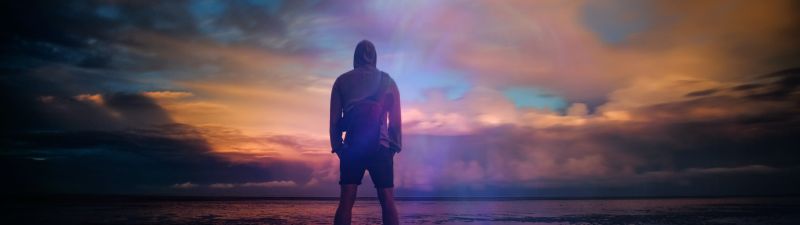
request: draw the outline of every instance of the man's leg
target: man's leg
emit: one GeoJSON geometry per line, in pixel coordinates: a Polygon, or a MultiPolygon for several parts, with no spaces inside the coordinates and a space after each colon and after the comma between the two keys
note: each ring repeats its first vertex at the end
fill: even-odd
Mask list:
{"type": "Polygon", "coordinates": [[[379,200],[381,205],[382,211],[383,225],[395,225],[399,224],[399,219],[397,210],[395,204],[393,194],[393,188],[376,188],[379,200]]]}
{"type": "Polygon", "coordinates": [[[356,198],[358,185],[354,184],[342,184],[341,187],[341,193],[340,198],[339,205],[336,211],[334,223],[336,225],[347,225],[351,224],[352,211],[356,198]]]}

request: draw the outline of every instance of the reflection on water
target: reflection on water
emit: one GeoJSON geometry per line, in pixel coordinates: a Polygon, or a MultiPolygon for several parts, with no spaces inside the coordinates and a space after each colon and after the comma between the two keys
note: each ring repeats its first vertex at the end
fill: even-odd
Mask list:
{"type": "MultiPolygon", "coordinates": [[[[795,199],[761,198],[723,198],[719,199],[650,199],[606,200],[499,200],[467,201],[400,201],[398,206],[401,213],[401,222],[405,224],[515,224],[524,223],[547,224],[800,224],[800,203],[795,199]]],[[[69,201],[3,204],[2,209],[8,224],[330,224],[337,201],[285,200],[234,200],[200,201],[128,200],[123,202],[107,201],[69,201]]],[[[363,200],[356,203],[353,216],[354,224],[380,224],[379,206],[376,201],[363,200]]]]}

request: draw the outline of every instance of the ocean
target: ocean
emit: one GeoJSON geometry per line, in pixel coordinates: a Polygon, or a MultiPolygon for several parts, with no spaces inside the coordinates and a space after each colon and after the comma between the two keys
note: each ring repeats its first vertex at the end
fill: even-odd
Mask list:
{"type": "MultiPolygon", "coordinates": [[[[798,198],[773,198],[668,198],[646,199],[535,199],[516,198],[484,199],[401,199],[398,204],[402,224],[800,224],[800,202],[798,198]]],[[[4,224],[233,224],[237,225],[252,224],[331,224],[337,203],[336,199],[233,198],[148,198],[126,197],[122,198],[70,198],[55,200],[25,200],[5,201],[2,206],[4,224]]],[[[378,202],[373,199],[359,199],[354,209],[353,224],[380,224],[380,210],[378,202]]]]}

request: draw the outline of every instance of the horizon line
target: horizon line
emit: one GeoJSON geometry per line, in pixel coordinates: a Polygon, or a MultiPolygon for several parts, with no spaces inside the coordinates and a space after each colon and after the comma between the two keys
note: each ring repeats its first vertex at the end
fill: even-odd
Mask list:
{"type": "MultiPolygon", "coordinates": [[[[327,201],[338,200],[340,197],[324,196],[208,196],[192,195],[122,194],[43,194],[39,195],[15,195],[17,196],[6,195],[0,196],[0,199],[16,201],[67,201],[71,200],[92,201],[113,201],[118,200],[141,201],[226,201],[249,200],[281,200],[304,201],[327,201]]],[[[800,193],[793,194],[757,195],[677,195],[655,196],[395,196],[395,201],[513,201],[536,200],[617,200],[672,199],[712,199],[735,198],[796,198],[800,197],[800,193]]],[[[356,198],[359,200],[377,200],[377,197],[364,196],[356,198]]]]}

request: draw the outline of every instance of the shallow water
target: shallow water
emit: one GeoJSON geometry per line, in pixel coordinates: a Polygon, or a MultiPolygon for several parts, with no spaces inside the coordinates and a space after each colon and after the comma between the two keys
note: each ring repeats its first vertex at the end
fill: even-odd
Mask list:
{"type": "MultiPolygon", "coordinates": [[[[797,198],[720,198],[716,199],[631,199],[609,200],[492,200],[470,201],[398,201],[402,224],[635,224],[800,224],[800,204],[797,198]]],[[[331,224],[337,201],[328,200],[225,200],[203,201],[129,200],[120,202],[108,201],[76,201],[4,203],[2,209],[6,224],[331,224]]],[[[380,211],[378,203],[372,200],[362,200],[357,202],[354,209],[353,224],[380,224],[380,211]]]]}

